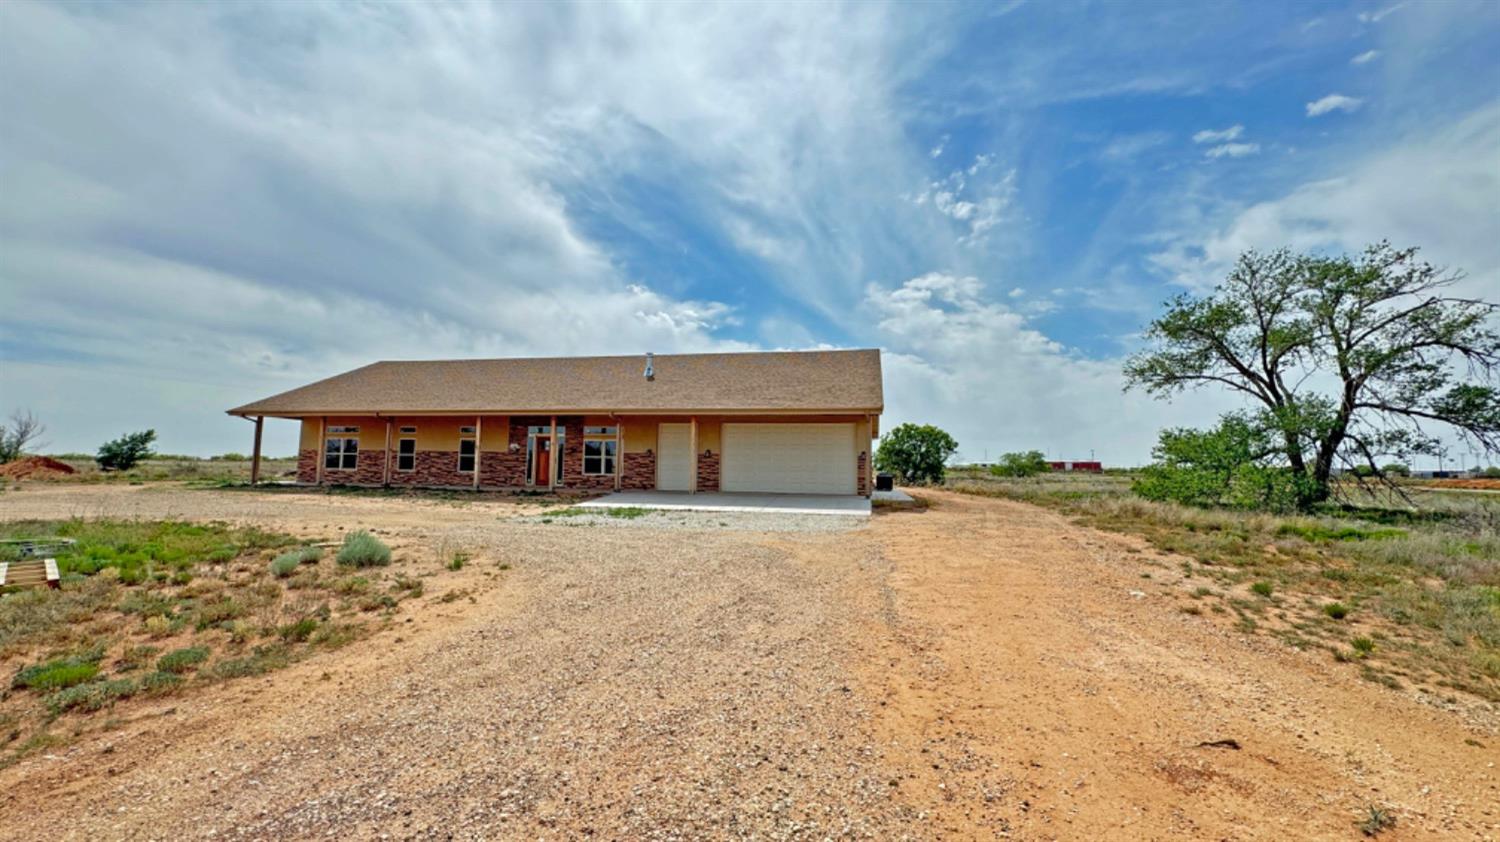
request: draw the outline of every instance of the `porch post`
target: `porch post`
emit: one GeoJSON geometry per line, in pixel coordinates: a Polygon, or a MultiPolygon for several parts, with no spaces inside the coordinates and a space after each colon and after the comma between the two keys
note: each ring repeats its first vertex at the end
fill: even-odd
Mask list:
{"type": "Polygon", "coordinates": [[[475,452],[474,463],[473,490],[477,491],[479,487],[482,432],[482,416],[476,416],[475,452]]]}
{"type": "Polygon", "coordinates": [[[616,438],[614,482],[614,490],[618,492],[621,488],[622,472],[622,467],[624,454],[623,447],[623,432],[624,426],[622,421],[616,418],[616,438]]]}
{"type": "Polygon", "coordinates": [[[692,462],[690,470],[690,493],[696,494],[698,481],[698,461],[699,457],[698,448],[698,420],[696,416],[691,416],[690,437],[692,456],[692,462]]]}
{"type": "Polygon", "coordinates": [[[388,417],[386,420],[385,439],[382,484],[383,488],[389,486],[391,454],[390,446],[392,439],[392,429],[394,418],[388,417]]]}
{"type": "Polygon", "coordinates": [[[255,419],[254,440],[253,444],[250,482],[251,486],[258,484],[260,467],[260,461],[262,445],[262,433],[264,416],[257,416],[255,419]]]}
{"type": "Polygon", "coordinates": [[[557,442],[556,415],[552,415],[550,419],[549,438],[549,447],[550,455],[548,467],[548,491],[554,490],[560,455],[557,451],[557,442]]]}
{"type": "Polygon", "coordinates": [[[316,451],[316,484],[321,485],[323,481],[324,473],[324,464],[326,457],[326,428],[327,416],[320,416],[319,434],[316,451]]]}

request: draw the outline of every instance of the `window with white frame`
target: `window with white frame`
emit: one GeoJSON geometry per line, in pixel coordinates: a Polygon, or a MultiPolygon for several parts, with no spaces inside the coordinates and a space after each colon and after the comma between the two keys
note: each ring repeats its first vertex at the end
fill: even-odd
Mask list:
{"type": "Polygon", "coordinates": [[[357,464],[358,446],[358,427],[330,427],[328,433],[353,433],[357,436],[328,436],[325,440],[325,469],[338,470],[350,470],[355,468],[357,464]]]}
{"type": "Polygon", "coordinates": [[[415,467],[416,443],[415,438],[402,438],[398,440],[397,457],[397,470],[405,472],[413,471],[415,467]]]}
{"type": "Polygon", "coordinates": [[[615,471],[616,450],[617,446],[615,427],[597,426],[584,427],[583,474],[588,475],[613,475],[615,471]]]}

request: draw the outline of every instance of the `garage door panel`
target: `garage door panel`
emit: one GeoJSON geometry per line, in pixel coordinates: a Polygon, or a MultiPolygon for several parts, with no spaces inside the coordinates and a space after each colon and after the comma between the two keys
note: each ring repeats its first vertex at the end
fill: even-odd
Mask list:
{"type": "Polygon", "coordinates": [[[856,463],[853,444],[854,424],[745,424],[724,424],[722,450],[721,487],[726,491],[793,493],[853,494],[856,490],[856,463]]]}

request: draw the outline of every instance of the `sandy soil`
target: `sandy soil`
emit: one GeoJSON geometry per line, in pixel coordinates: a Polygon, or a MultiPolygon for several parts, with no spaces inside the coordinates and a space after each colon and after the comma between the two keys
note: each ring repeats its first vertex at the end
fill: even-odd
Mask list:
{"type": "Polygon", "coordinates": [[[1235,633],[1172,607],[1163,581],[1142,579],[1151,552],[1130,539],[1079,528],[1042,509],[1003,501],[934,493],[931,510],[882,514],[847,532],[801,534],[718,527],[664,530],[520,522],[516,504],[161,490],[150,488],[11,492],[0,498],[0,519],[102,513],[245,519],[304,531],[377,526],[416,556],[435,540],[477,548],[477,559],[410,611],[396,630],[265,677],[117,707],[118,727],[0,771],[0,838],[371,838],[687,838],[1354,839],[1360,810],[1384,804],[1399,820],[1386,839],[1500,839],[1500,741],[1491,729],[1358,678],[1357,668],[1235,633]],[[457,588],[468,596],[443,604],[441,592],[457,588]]]}

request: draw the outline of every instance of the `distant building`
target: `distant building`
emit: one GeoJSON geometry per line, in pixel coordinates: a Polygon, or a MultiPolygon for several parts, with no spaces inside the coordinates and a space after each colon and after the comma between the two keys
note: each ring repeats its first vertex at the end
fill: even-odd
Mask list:
{"type": "Polygon", "coordinates": [[[1102,462],[1096,461],[1049,461],[1048,464],[1053,471],[1070,472],[1084,472],[1099,473],[1103,472],[1102,462]]]}

